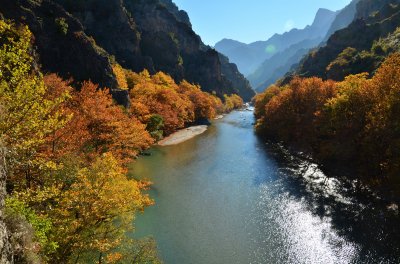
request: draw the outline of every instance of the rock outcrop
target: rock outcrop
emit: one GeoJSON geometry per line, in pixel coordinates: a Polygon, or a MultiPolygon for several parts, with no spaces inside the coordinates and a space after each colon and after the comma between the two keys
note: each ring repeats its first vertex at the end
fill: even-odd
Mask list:
{"type": "Polygon", "coordinates": [[[352,0],[348,5],[341,10],[339,11],[331,25],[331,26],[326,35],[324,41],[325,42],[328,40],[331,35],[337,31],[346,27],[354,20],[356,13],[356,9],[357,5],[360,0],[352,0]]]}
{"type": "Polygon", "coordinates": [[[286,81],[290,80],[290,76],[299,75],[304,77],[315,76],[325,79],[332,79],[340,81],[349,73],[353,74],[367,71],[371,73],[380,65],[376,63],[376,58],[371,58],[371,54],[367,54],[373,47],[376,42],[394,32],[400,25],[400,0],[383,0],[379,1],[369,0],[360,0],[357,5],[357,10],[354,21],[347,27],[336,32],[328,39],[326,45],[309,53],[302,61],[297,69],[293,72],[288,74],[286,81]],[[350,67],[334,67],[340,58],[342,64],[354,64],[350,67]],[[357,61],[353,60],[357,54],[364,51],[368,52],[360,55],[362,57],[357,61]],[[350,54],[350,50],[353,55],[350,56],[353,62],[346,60],[346,54],[350,54]],[[346,70],[351,67],[351,71],[346,70]],[[338,69],[343,72],[337,72],[338,69]]]}
{"type": "Polygon", "coordinates": [[[9,239],[9,234],[6,225],[4,221],[4,211],[6,192],[6,173],[4,152],[2,147],[0,143],[0,263],[5,264],[12,263],[12,254],[11,245],[9,239]]]}
{"type": "Polygon", "coordinates": [[[4,17],[29,26],[35,37],[35,42],[43,71],[55,72],[66,78],[72,77],[77,82],[89,79],[103,87],[114,89],[114,98],[124,101],[126,96],[121,96],[121,91],[116,90],[118,86],[111,65],[116,62],[126,68],[137,72],[147,69],[152,73],[162,71],[169,74],[178,82],[185,79],[193,83],[200,84],[205,91],[215,91],[220,97],[224,94],[238,93],[246,100],[250,99],[250,94],[255,95],[244,82],[236,82],[238,79],[229,79],[229,76],[235,76],[241,73],[235,72],[222,73],[222,67],[226,70],[234,70],[233,65],[221,65],[228,62],[221,62],[217,51],[204,45],[199,37],[192,29],[188,15],[177,7],[171,0],[36,0],[1,0],[0,11],[4,17]]]}

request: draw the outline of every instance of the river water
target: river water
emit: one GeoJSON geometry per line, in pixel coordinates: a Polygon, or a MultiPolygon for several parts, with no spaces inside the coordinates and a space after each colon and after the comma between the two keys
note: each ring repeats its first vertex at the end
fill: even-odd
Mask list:
{"type": "Polygon", "coordinates": [[[287,263],[400,263],[400,219],[396,205],[382,201],[366,189],[358,188],[357,184],[326,177],[315,164],[308,164],[273,146],[266,144],[255,135],[253,129],[254,117],[251,111],[236,111],[222,119],[214,122],[206,133],[179,145],[164,147],[155,147],[150,150],[151,156],[141,158],[133,164],[131,172],[132,176],[150,179],[154,184],[150,193],[157,203],[136,218],[136,237],[152,236],[156,240],[161,257],[166,264],[214,264],[287,263]]]}

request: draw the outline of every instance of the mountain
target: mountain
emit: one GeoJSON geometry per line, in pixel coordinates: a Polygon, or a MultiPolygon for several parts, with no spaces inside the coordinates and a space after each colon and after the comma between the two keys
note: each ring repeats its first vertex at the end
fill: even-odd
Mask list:
{"type": "Polygon", "coordinates": [[[266,59],[254,72],[247,77],[254,88],[258,91],[262,91],[281,77],[293,66],[291,65],[298,63],[304,55],[308,53],[309,49],[317,46],[322,42],[337,14],[338,13],[325,9],[319,9],[311,26],[308,26],[301,30],[295,29],[281,36],[281,42],[290,43],[294,43],[288,47],[283,46],[282,50],[276,53],[271,57],[266,59]]]}
{"type": "Polygon", "coordinates": [[[232,50],[246,46],[246,44],[235,40],[229,39],[224,39],[216,43],[216,44],[214,48],[220,52],[220,53],[225,54],[231,51],[232,50]]]}
{"type": "Polygon", "coordinates": [[[321,42],[321,38],[318,38],[310,40],[305,40],[293,45],[285,50],[276,54],[270,58],[263,62],[263,64],[250,76],[248,78],[253,81],[254,88],[257,92],[261,92],[274,83],[280,78],[286,74],[292,67],[294,65],[301,61],[302,58],[309,52],[310,48],[318,46],[321,42]]]}
{"type": "Polygon", "coordinates": [[[22,0],[1,0],[0,15],[15,22],[28,25],[35,38],[35,44],[42,70],[46,72],[56,72],[65,78],[72,78],[78,82],[89,79],[103,87],[108,87],[113,89],[114,96],[119,102],[126,101],[126,92],[119,91],[112,65],[117,63],[126,68],[137,72],[147,69],[152,73],[162,71],[169,74],[178,82],[185,79],[193,83],[200,84],[203,90],[210,92],[214,91],[221,97],[225,94],[237,93],[249,101],[254,93],[246,80],[229,61],[221,61],[218,52],[202,43],[200,38],[193,30],[187,13],[181,10],[170,0],[22,0]],[[233,80],[228,78],[234,76],[233,80]]]}
{"type": "Polygon", "coordinates": [[[215,45],[215,49],[222,54],[223,54],[229,58],[229,60],[235,63],[239,69],[245,76],[249,74],[255,69],[255,65],[259,62],[260,58],[257,57],[257,51],[260,48],[254,47],[254,48],[244,43],[239,42],[234,40],[227,39],[223,39],[223,40],[219,42],[215,45]]]}
{"type": "MultiPolygon", "coordinates": [[[[328,30],[324,38],[319,37],[314,39],[308,39],[296,44],[266,60],[253,74],[248,77],[256,91],[261,92],[281,78],[289,71],[298,66],[298,65],[305,55],[307,55],[310,49],[317,47],[328,40],[331,35],[335,32],[348,26],[354,19],[356,12],[356,7],[359,0],[353,0],[352,2],[341,10],[337,12],[335,17],[328,30]]],[[[323,15],[323,13],[318,13],[313,24],[318,23],[323,15]]],[[[321,28],[322,33],[326,29],[328,24],[326,22],[321,28]]]]}
{"type": "Polygon", "coordinates": [[[331,25],[331,26],[326,35],[324,41],[326,42],[333,33],[348,26],[354,19],[355,18],[356,10],[357,5],[360,0],[352,0],[352,2],[341,10],[339,11],[331,25]]]}
{"type": "MultiPolygon", "coordinates": [[[[230,63],[228,58],[222,54],[218,53],[220,61],[221,61],[221,70],[224,76],[228,79],[232,81],[232,83],[238,85],[237,87],[233,86],[234,89],[239,89],[239,87],[251,87],[249,81],[245,78],[243,76],[239,71],[236,65],[237,64],[230,63]]],[[[249,88],[250,89],[241,89],[241,97],[248,101],[249,102],[254,97],[255,93],[253,89],[249,88]]]]}
{"type": "Polygon", "coordinates": [[[371,0],[360,0],[357,4],[355,18],[353,22],[347,27],[335,32],[328,40],[326,45],[310,52],[302,61],[294,72],[289,73],[285,81],[289,80],[294,75],[298,75],[306,77],[315,76],[325,79],[342,80],[346,75],[367,72],[373,74],[384,57],[391,53],[392,49],[384,42],[385,38],[389,38],[397,29],[400,25],[400,0],[383,0],[379,1],[371,0]]]}
{"type": "Polygon", "coordinates": [[[274,35],[266,41],[259,41],[248,44],[246,44],[233,40],[223,39],[215,45],[215,49],[229,58],[231,62],[235,63],[243,74],[250,77],[250,82],[254,88],[264,82],[267,78],[258,79],[254,77],[260,75],[258,72],[255,76],[251,75],[257,71],[263,71],[259,69],[262,63],[276,54],[284,51],[293,45],[306,40],[310,40],[325,37],[326,33],[335,17],[336,13],[326,9],[320,8],[315,17],[313,24],[302,29],[292,29],[291,31],[281,34],[276,34],[274,35]]]}

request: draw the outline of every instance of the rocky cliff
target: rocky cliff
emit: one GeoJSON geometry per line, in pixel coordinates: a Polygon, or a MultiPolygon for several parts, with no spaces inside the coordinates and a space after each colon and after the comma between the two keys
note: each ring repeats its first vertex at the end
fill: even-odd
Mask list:
{"type": "Polygon", "coordinates": [[[246,101],[250,101],[254,96],[254,91],[251,87],[249,81],[245,78],[243,76],[239,71],[236,65],[236,64],[229,63],[229,59],[225,56],[220,53],[219,52],[219,56],[221,63],[222,68],[221,69],[222,73],[227,79],[232,80],[233,83],[238,86],[232,86],[236,89],[238,89],[241,87],[247,87],[247,89],[241,89],[241,93],[242,97],[246,99],[246,101]]]}
{"type": "Polygon", "coordinates": [[[331,26],[326,35],[324,41],[325,42],[328,40],[331,35],[337,31],[346,27],[354,20],[356,12],[356,8],[358,3],[360,0],[352,0],[352,2],[341,10],[339,11],[331,25],[331,26]]]}
{"type": "Polygon", "coordinates": [[[328,40],[326,45],[309,53],[302,61],[297,69],[288,75],[287,80],[293,75],[307,76],[317,76],[326,79],[342,80],[348,74],[353,74],[363,72],[368,72],[373,73],[379,64],[380,56],[386,52],[382,50],[381,55],[374,51],[379,40],[386,37],[397,29],[400,25],[400,0],[383,0],[379,1],[371,0],[360,0],[357,5],[357,10],[354,21],[347,27],[334,33],[328,40]]]}
{"type": "Polygon", "coordinates": [[[122,103],[126,100],[126,95],[119,91],[111,65],[116,62],[127,68],[137,72],[147,68],[152,73],[163,71],[171,75],[178,82],[184,79],[201,85],[204,91],[215,91],[218,95],[238,93],[247,101],[255,93],[246,85],[245,78],[238,72],[230,72],[236,69],[231,65],[222,65],[227,61],[221,62],[218,53],[211,48],[204,45],[199,37],[192,29],[188,15],[183,11],[178,9],[171,0],[16,0],[0,0],[0,12],[4,17],[29,26],[35,37],[35,44],[40,58],[40,62],[44,71],[55,72],[66,78],[73,77],[77,82],[90,79],[96,83],[114,89],[114,97],[122,103]],[[228,76],[238,76],[241,82],[228,78],[228,76]],[[222,72],[223,67],[228,72],[222,72]]]}
{"type": "Polygon", "coordinates": [[[6,177],[5,162],[4,151],[0,141],[0,263],[5,264],[12,263],[12,254],[11,245],[9,239],[9,235],[6,224],[4,220],[4,213],[6,193],[6,177]]]}

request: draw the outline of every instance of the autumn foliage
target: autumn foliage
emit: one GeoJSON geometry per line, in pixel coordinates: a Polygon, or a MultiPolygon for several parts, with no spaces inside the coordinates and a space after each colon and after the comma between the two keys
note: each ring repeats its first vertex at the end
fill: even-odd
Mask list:
{"type": "MultiPolygon", "coordinates": [[[[71,117],[64,127],[58,130],[48,138],[49,142],[48,147],[49,154],[59,156],[69,152],[74,152],[75,155],[84,155],[88,157],[97,156],[102,153],[109,152],[124,163],[128,163],[142,151],[150,146],[154,142],[145,129],[145,125],[141,124],[135,117],[129,117],[124,111],[122,107],[115,105],[107,89],[100,90],[97,85],[89,82],[85,82],[79,91],[71,91],[72,99],[65,103],[63,106],[64,113],[68,113],[71,117]]],[[[54,74],[45,77],[46,84],[54,91],[61,88],[71,90],[66,83],[54,74]]]]}
{"type": "Polygon", "coordinates": [[[179,129],[201,120],[214,118],[218,114],[242,106],[242,100],[236,95],[226,96],[223,103],[220,98],[202,91],[199,86],[183,81],[178,85],[169,75],[160,72],[151,76],[146,70],[138,74],[124,69],[118,64],[113,65],[113,72],[120,88],[129,90],[131,107],[125,108],[115,103],[108,89],[101,88],[89,81],[84,82],[77,87],[72,87],[72,80],[64,80],[55,74],[42,75],[34,65],[31,40],[33,36],[26,27],[17,27],[0,19],[0,141],[4,146],[6,155],[8,182],[8,196],[6,200],[5,217],[10,229],[15,233],[13,248],[14,259],[22,262],[77,263],[131,263],[139,260],[143,263],[159,263],[154,244],[149,240],[137,240],[126,237],[126,232],[132,230],[135,214],[154,203],[145,192],[152,183],[128,178],[127,168],[142,151],[150,147],[155,141],[179,129]]]}
{"type": "Polygon", "coordinates": [[[185,126],[185,124],[193,122],[195,120],[192,102],[178,92],[178,86],[171,77],[163,73],[159,73],[151,77],[147,72],[142,72],[138,77],[138,81],[134,87],[130,91],[132,110],[136,115],[140,117],[146,124],[151,114],[156,114],[163,117],[165,133],[169,134],[176,130],[185,126]]]}
{"type": "Polygon", "coordinates": [[[130,86],[131,109],[129,110],[132,115],[137,117],[144,123],[149,125],[152,116],[157,115],[163,118],[163,124],[164,134],[167,135],[194,122],[205,119],[212,119],[218,114],[242,107],[243,101],[239,96],[235,95],[225,96],[224,100],[225,104],[222,103],[221,99],[212,94],[201,91],[199,86],[183,81],[178,85],[168,74],[160,72],[151,76],[148,71],[144,71],[138,74],[127,71],[126,77],[130,86]]]}
{"type": "MultiPolygon", "coordinates": [[[[0,118],[0,137],[8,151],[6,155],[9,193],[6,203],[5,217],[10,229],[16,232],[15,242],[12,248],[15,260],[26,262],[34,261],[57,263],[67,263],[73,257],[75,262],[80,262],[85,255],[95,255],[97,260],[112,259],[130,227],[135,213],[152,204],[151,199],[142,191],[148,187],[150,183],[128,179],[126,166],[143,150],[149,147],[155,141],[146,130],[146,125],[139,122],[137,118],[128,115],[126,110],[114,103],[108,89],[101,89],[90,82],[83,83],[79,90],[73,89],[68,81],[64,81],[54,74],[44,77],[32,67],[34,61],[31,55],[31,34],[26,27],[17,28],[0,20],[0,102],[2,114],[0,118]]],[[[131,243],[133,251],[136,243],[131,243]]]]}
{"type": "Polygon", "coordinates": [[[317,78],[295,79],[289,84],[283,87],[273,86],[255,98],[257,123],[257,130],[264,135],[296,146],[313,154],[315,158],[326,164],[335,164],[339,163],[358,170],[366,179],[388,179],[393,182],[399,183],[400,163],[400,96],[400,54],[394,54],[385,61],[373,77],[369,79],[367,74],[349,75],[343,82],[324,81],[317,78]]]}
{"type": "MultiPolygon", "coordinates": [[[[132,222],[136,212],[144,209],[144,207],[152,204],[152,200],[140,191],[146,186],[137,181],[128,179],[125,175],[125,170],[118,164],[118,160],[114,158],[112,154],[106,153],[99,157],[88,167],[79,169],[76,173],[76,178],[73,184],[65,191],[59,194],[58,201],[59,205],[53,213],[54,224],[59,229],[54,231],[63,235],[57,240],[60,247],[60,262],[63,256],[77,255],[78,252],[88,253],[92,251],[103,253],[105,257],[111,250],[117,248],[123,238],[126,231],[132,229],[132,222]]],[[[57,256],[52,259],[56,260],[57,256]]]]}
{"type": "Polygon", "coordinates": [[[224,110],[225,112],[229,112],[235,109],[238,109],[242,107],[244,102],[243,101],[241,97],[235,94],[233,94],[229,96],[228,95],[224,95],[224,99],[225,103],[224,110]]]}
{"type": "Polygon", "coordinates": [[[114,64],[112,67],[114,75],[115,75],[116,79],[117,82],[120,89],[124,89],[124,90],[128,89],[128,84],[127,79],[125,74],[125,70],[118,64],[114,64]]]}

